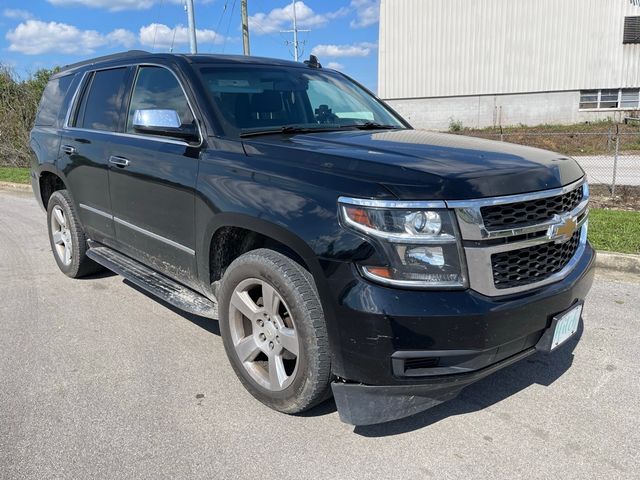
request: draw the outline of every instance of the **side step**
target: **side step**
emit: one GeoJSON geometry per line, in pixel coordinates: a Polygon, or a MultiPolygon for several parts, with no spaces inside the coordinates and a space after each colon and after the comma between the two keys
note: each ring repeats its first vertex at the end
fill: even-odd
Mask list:
{"type": "Polygon", "coordinates": [[[214,319],[218,319],[217,304],[202,295],[187,287],[182,285],[146,266],[110,248],[90,241],[90,248],[86,251],[87,256],[97,263],[122,276],[136,285],[172,305],[180,309],[197,315],[214,319]]]}

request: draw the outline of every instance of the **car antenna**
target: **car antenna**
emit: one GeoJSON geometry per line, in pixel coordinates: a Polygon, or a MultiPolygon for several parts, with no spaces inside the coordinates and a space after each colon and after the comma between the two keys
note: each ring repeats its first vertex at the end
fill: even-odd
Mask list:
{"type": "Polygon", "coordinates": [[[317,57],[314,55],[310,55],[309,59],[304,61],[304,64],[308,65],[309,67],[316,68],[322,68],[322,66],[319,62],[317,57]]]}

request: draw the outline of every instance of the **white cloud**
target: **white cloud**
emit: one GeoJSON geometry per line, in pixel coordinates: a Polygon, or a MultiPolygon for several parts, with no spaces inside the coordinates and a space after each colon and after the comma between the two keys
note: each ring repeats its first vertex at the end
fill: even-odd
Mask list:
{"type": "MultiPolygon", "coordinates": [[[[100,8],[107,9],[111,11],[134,10],[140,10],[147,9],[156,4],[161,4],[163,0],[48,0],[49,3],[56,6],[83,6],[93,8],[100,8]]],[[[184,0],[170,0],[171,3],[183,5],[184,0]]],[[[210,3],[214,0],[200,0],[199,3],[210,3]]]]}
{"type": "Polygon", "coordinates": [[[349,23],[352,28],[361,28],[370,26],[378,23],[379,19],[380,0],[352,0],[350,6],[356,10],[356,18],[349,23]]]}
{"type": "Polygon", "coordinates": [[[125,29],[119,28],[107,34],[106,37],[109,43],[121,45],[126,48],[131,48],[136,44],[137,40],[136,35],[132,32],[125,29]]]}
{"type": "MultiPolygon", "coordinates": [[[[174,29],[164,24],[159,24],[153,23],[146,26],[141,27],[139,33],[139,40],[142,45],[163,49],[179,45],[188,44],[189,40],[188,27],[181,25],[177,25],[174,29]]],[[[199,44],[220,44],[224,42],[225,37],[212,30],[206,29],[196,29],[196,36],[199,44]]]]}
{"type": "Polygon", "coordinates": [[[326,66],[327,68],[337,70],[343,70],[345,66],[337,62],[329,62],[326,66]]]}
{"type": "Polygon", "coordinates": [[[339,57],[365,57],[369,55],[373,49],[377,48],[377,44],[366,42],[359,43],[348,45],[342,45],[324,44],[318,45],[313,48],[311,53],[317,56],[334,58],[339,57]]]}
{"type": "Polygon", "coordinates": [[[19,52],[28,55],[36,55],[51,52],[57,52],[67,54],[87,54],[92,53],[98,48],[108,46],[122,46],[129,49],[135,41],[135,35],[123,29],[118,29],[106,34],[102,34],[94,30],[81,30],[74,26],[56,22],[45,22],[37,20],[27,20],[8,32],[5,36],[9,43],[9,51],[19,52]]]}
{"type": "Polygon", "coordinates": [[[33,18],[33,14],[25,10],[8,8],[3,10],[3,16],[8,18],[15,19],[25,20],[33,18]]]}
{"type": "Polygon", "coordinates": [[[104,8],[112,11],[129,10],[137,10],[148,9],[156,3],[156,0],[48,0],[49,3],[56,6],[83,6],[95,8],[104,8]]]}
{"type": "MultiPolygon", "coordinates": [[[[293,3],[281,8],[275,8],[267,13],[257,13],[249,17],[249,27],[253,35],[271,34],[292,28],[293,18],[293,3]]],[[[347,14],[350,9],[342,7],[336,11],[322,14],[315,12],[302,1],[296,1],[296,15],[298,27],[303,29],[322,28],[331,20],[347,14]]]]}

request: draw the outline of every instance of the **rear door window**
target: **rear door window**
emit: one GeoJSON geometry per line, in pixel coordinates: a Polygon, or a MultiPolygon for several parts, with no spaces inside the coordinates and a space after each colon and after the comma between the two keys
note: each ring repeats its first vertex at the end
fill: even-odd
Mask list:
{"type": "Polygon", "coordinates": [[[117,131],[120,119],[122,103],[127,75],[127,68],[118,68],[94,72],[89,80],[77,113],[75,127],[87,129],[113,132],[117,131]]]}
{"type": "Polygon", "coordinates": [[[65,97],[73,80],[74,75],[67,75],[65,76],[53,79],[48,83],[44,90],[35,121],[35,126],[51,126],[55,125],[60,113],[61,108],[65,97]]]}

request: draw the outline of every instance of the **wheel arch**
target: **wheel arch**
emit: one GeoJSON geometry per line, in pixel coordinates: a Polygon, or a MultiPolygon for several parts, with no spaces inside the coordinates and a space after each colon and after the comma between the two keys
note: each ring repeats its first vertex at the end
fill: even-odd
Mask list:
{"type": "MultiPolygon", "coordinates": [[[[204,268],[201,278],[205,281],[216,281],[216,272],[212,272],[212,254],[216,253],[217,241],[231,242],[239,247],[235,251],[249,250],[237,243],[245,242],[249,245],[256,245],[256,248],[270,248],[290,257],[311,273],[317,284],[322,271],[321,267],[311,247],[304,239],[282,226],[266,220],[243,214],[231,213],[221,213],[216,215],[205,234],[206,241],[202,248],[203,255],[198,265],[204,268]],[[245,232],[242,238],[238,238],[239,230],[245,232]],[[246,237],[253,235],[253,239],[246,237]],[[266,241],[264,245],[259,244],[266,241]]],[[[234,250],[222,253],[233,255],[234,250]]],[[[221,277],[224,271],[220,271],[217,277],[221,277]]]]}
{"type": "Polygon", "coordinates": [[[38,192],[38,200],[42,207],[46,210],[48,205],[48,201],[53,193],[58,190],[67,189],[66,181],[63,174],[54,165],[46,164],[42,164],[37,172],[38,192]]]}

